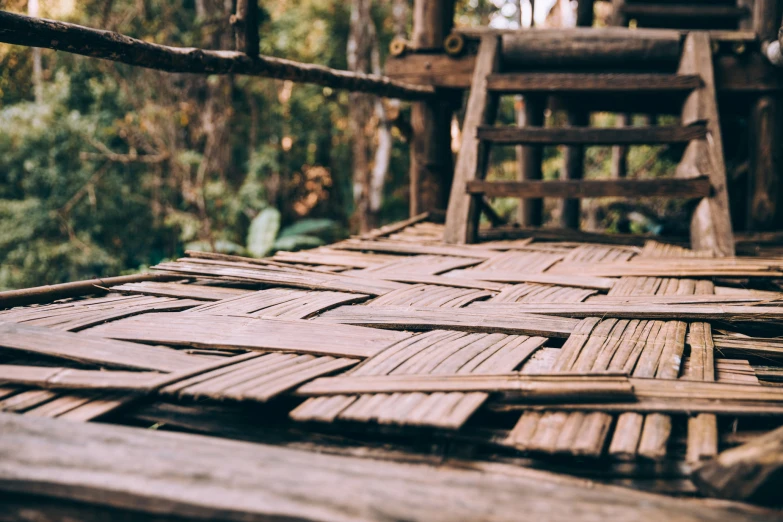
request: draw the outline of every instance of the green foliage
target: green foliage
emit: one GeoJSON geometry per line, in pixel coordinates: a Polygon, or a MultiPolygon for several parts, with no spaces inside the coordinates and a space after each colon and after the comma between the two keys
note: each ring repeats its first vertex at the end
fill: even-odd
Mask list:
{"type": "Polygon", "coordinates": [[[279,238],[274,242],[274,250],[295,251],[305,249],[313,248],[324,245],[326,243],[321,239],[315,236],[303,235],[291,235],[279,238]]]}
{"type": "Polygon", "coordinates": [[[275,242],[280,226],[280,212],[274,208],[266,208],[259,213],[252,221],[247,236],[247,250],[249,254],[255,257],[264,257],[274,248],[275,242]]]}

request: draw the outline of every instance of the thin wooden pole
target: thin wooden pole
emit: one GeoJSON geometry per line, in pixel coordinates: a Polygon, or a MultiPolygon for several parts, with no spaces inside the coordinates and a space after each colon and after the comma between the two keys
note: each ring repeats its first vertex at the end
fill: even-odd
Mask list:
{"type": "Polygon", "coordinates": [[[93,29],[73,24],[0,11],[0,42],[26,46],[47,48],[170,72],[210,74],[238,74],[283,79],[306,83],[312,83],[338,89],[375,94],[379,96],[416,100],[433,98],[435,94],[434,88],[408,84],[377,75],[354,73],[321,66],[266,56],[249,57],[243,52],[220,50],[216,51],[158,45],[112,32],[93,29]]]}
{"type": "MultiPolygon", "coordinates": [[[[412,105],[411,113],[412,137],[410,155],[410,215],[414,216],[424,212],[438,211],[446,209],[453,177],[453,154],[451,150],[451,124],[453,113],[452,103],[442,99],[416,103],[412,105]]],[[[413,19],[412,46],[419,48],[440,48],[444,39],[452,29],[454,12],[454,0],[416,0],[413,9],[413,19]]]]}
{"type": "Polygon", "coordinates": [[[243,52],[252,58],[259,56],[260,52],[258,26],[258,7],[257,0],[237,0],[235,16],[231,20],[236,30],[236,49],[243,52]]]}
{"type": "MultiPolygon", "coordinates": [[[[518,146],[516,150],[518,167],[517,178],[520,181],[538,180],[542,179],[543,146],[518,146]]],[[[530,126],[535,127],[540,127],[544,125],[544,107],[546,98],[534,95],[526,95],[521,101],[522,106],[517,111],[517,122],[520,127],[530,126]]],[[[543,221],[543,199],[520,199],[518,219],[521,226],[540,226],[543,221]]]]}
{"type": "Polygon", "coordinates": [[[113,286],[129,283],[148,281],[172,281],[186,279],[189,277],[180,275],[143,273],[131,275],[94,279],[8,291],[0,292],[0,309],[23,305],[46,302],[50,302],[57,299],[109,292],[107,288],[113,286]]]}
{"type": "MultiPolygon", "coordinates": [[[[582,179],[584,171],[584,146],[578,145],[566,147],[564,157],[564,169],[562,173],[561,179],[568,180],[575,180],[582,179]]],[[[561,218],[562,226],[568,228],[578,229],[580,222],[580,199],[566,199],[561,202],[561,218]]],[[[568,126],[583,127],[589,125],[589,113],[581,109],[569,109],[568,116],[568,126]]]]}

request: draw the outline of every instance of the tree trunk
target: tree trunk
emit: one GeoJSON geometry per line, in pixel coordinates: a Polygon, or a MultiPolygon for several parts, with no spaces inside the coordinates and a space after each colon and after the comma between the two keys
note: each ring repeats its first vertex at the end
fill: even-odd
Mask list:
{"type": "MultiPolygon", "coordinates": [[[[371,167],[370,152],[371,148],[368,130],[371,126],[373,118],[373,111],[377,104],[375,97],[361,93],[351,93],[349,113],[352,138],[352,165],[353,191],[355,207],[353,220],[360,233],[366,232],[377,225],[377,217],[380,206],[385,169],[380,173],[371,167]]],[[[353,0],[352,5],[347,54],[348,69],[353,72],[370,73],[372,68],[373,54],[373,41],[375,37],[375,30],[371,16],[371,0],[353,0]]],[[[378,168],[383,170],[383,157],[381,157],[378,168]]]]}

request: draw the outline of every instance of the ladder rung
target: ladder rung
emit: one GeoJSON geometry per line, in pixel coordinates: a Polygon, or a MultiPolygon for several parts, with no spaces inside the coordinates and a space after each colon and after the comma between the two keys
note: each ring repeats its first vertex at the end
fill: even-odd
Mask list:
{"type": "Polygon", "coordinates": [[[482,194],[488,197],[552,198],[566,198],[571,199],[609,197],[626,197],[630,198],[663,197],[690,199],[709,197],[711,193],[710,180],[705,176],[694,178],[673,178],[649,180],[624,179],[618,180],[573,180],[496,182],[477,180],[467,182],[467,193],[472,194],[482,194]]]}
{"type": "Polygon", "coordinates": [[[648,93],[652,91],[677,92],[687,92],[700,87],[703,83],[698,75],[658,74],[633,74],[611,73],[590,74],[580,73],[510,73],[490,75],[487,80],[487,88],[492,91],[509,94],[531,92],[554,93],[585,92],[615,92],[648,93]]]}
{"type": "Polygon", "coordinates": [[[750,13],[747,8],[743,7],[728,5],[707,5],[699,4],[681,5],[665,3],[655,4],[651,3],[649,4],[624,4],[620,8],[624,15],[628,17],[639,17],[650,16],[670,18],[738,18],[746,16],[750,13]]]}
{"type": "Polygon", "coordinates": [[[481,140],[501,144],[540,144],[544,145],[567,144],[596,145],[620,145],[682,143],[706,137],[707,127],[703,122],[686,126],[615,127],[609,128],[581,127],[545,128],[535,127],[517,127],[507,126],[503,127],[483,126],[478,128],[477,137],[481,140]]]}

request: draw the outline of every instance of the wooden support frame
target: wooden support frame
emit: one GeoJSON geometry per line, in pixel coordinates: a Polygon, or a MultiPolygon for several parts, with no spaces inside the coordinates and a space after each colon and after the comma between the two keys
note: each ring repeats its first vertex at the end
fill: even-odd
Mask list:
{"type": "Polygon", "coordinates": [[[467,193],[467,182],[477,179],[478,172],[484,172],[489,152],[486,146],[482,145],[476,134],[479,126],[493,122],[496,115],[497,105],[497,97],[487,89],[487,79],[488,75],[499,70],[500,49],[500,38],[496,35],[489,35],[482,38],[473,75],[473,79],[462,128],[462,139],[448,206],[444,239],[445,243],[460,244],[475,242],[478,224],[478,207],[475,197],[467,193]]]}
{"type": "Polygon", "coordinates": [[[696,175],[708,175],[712,186],[712,196],[701,201],[695,209],[691,224],[691,247],[695,250],[711,250],[718,256],[734,256],[734,242],[726,183],[726,169],[723,154],[723,148],[716,94],[710,35],[705,32],[691,32],[686,38],[678,74],[697,74],[701,76],[702,86],[691,93],[686,100],[682,110],[681,124],[686,125],[699,121],[706,121],[708,134],[705,139],[693,140],[688,146],[677,170],[678,177],[692,177],[696,175]]]}

